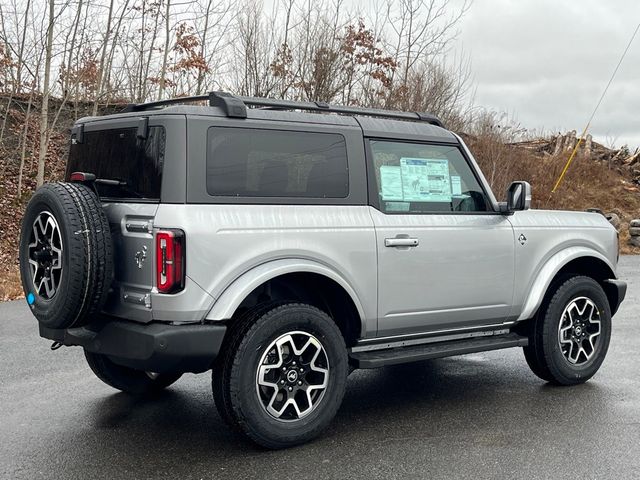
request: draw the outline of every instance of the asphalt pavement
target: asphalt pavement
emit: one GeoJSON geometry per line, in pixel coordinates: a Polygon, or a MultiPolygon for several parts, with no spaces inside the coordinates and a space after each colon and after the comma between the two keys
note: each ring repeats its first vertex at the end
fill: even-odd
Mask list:
{"type": "Polygon", "coordinates": [[[283,451],[266,451],[227,429],[218,415],[210,392],[210,374],[184,375],[175,385],[155,399],[134,399],[103,384],[91,373],[79,348],[49,349],[50,342],[38,337],[36,322],[23,301],[0,304],[0,478],[7,479],[162,479],[358,479],[428,478],[433,479],[524,478],[640,479],[640,322],[636,313],[640,304],[640,257],[622,257],[619,274],[630,283],[627,298],[614,319],[614,330],[608,356],[598,375],[582,386],[564,388],[547,385],[530,372],[519,348],[358,372],[350,376],[345,401],[331,427],[316,442],[283,451]]]}

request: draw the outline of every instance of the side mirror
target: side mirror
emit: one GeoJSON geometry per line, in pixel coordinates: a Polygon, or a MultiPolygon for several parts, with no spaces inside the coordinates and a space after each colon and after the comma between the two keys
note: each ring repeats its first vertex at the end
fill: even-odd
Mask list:
{"type": "Polygon", "coordinates": [[[500,204],[500,212],[504,214],[511,214],[517,211],[529,210],[532,196],[530,183],[523,181],[512,182],[507,191],[507,202],[500,204]]]}

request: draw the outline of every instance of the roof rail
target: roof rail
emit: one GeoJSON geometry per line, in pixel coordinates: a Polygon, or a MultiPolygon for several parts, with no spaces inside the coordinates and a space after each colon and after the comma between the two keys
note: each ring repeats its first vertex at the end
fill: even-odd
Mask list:
{"type": "Polygon", "coordinates": [[[204,95],[183,97],[138,104],[128,104],[122,112],[135,112],[149,110],[168,105],[179,104],[197,101],[208,101],[210,106],[221,107],[227,116],[237,118],[247,118],[246,106],[288,110],[301,110],[321,112],[327,112],[350,115],[359,115],[404,120],[420,121],[445,128],[440,119],[433,115],[426,113],[394,111],[390,110],[343,106],[334,106],[327,103],[318,101],[312,102],[306,102],[243,96],[234,96],[228,93],[217,91],[204,95]]]}
{"type": "Polygon", "coordinates": [[[200,95],[198,96],[194,96],[178,97],[170,99],[156,101],[136,104],[134,103],[127,104],[122,111],[122,113],[145,111],[154,109],[159,107],[176,104],[181,104],[196,101],[204,101],[209,99],[209,95],[200,95]]]}

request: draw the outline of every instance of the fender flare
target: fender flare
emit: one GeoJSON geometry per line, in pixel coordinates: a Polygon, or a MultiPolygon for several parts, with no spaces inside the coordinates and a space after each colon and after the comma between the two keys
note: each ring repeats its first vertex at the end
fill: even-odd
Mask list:
{"type": "Polygon", "coordinates": [[[518,321],[530,319],[540,306],[545,295],[553,279],[560,270],[570,262],[578,258],[587,257],[591,257],[601,261],[606,264],[612,273],[612,278],[615,278],[615,269],[610,261],[603,255],[597,251],[591,248],[580,246],[574,246],[562,250],[551,256],[537,274],[536,279],[530,289],[526,300],[524,303],[522,311],[517,320],[518,321]]]}
{"type": "Polygon", "coordinates": [[[360,317],[362,323],[366,318],[362,305],[355,291],[346,279],[328,266],[310,260],[295,258],[290,258],[270,261],[252,268],[235,279],[222,293],[216,300],[204,320],[217,321],[230,319],[235,311],[246,297],[256,288],[269,280],[288,273],[315,273],[326,277],[336,282],[347,292],[354,304],[360,317]]]}

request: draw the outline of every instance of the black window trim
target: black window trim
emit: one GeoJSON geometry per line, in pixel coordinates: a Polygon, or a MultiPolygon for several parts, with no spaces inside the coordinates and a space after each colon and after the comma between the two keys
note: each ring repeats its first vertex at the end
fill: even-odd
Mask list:
{"type": "Polygon", "coordinates": [[[205,185],[204,193],[207,198],[203,201],[190,201],[189,204],[212,204],[271,205],[276,206],[283,205],[302,206],[306,205],[329,206],[361,206],[367,204],[357,199],[362,196],[361,188],[354,187],[352,180],[352,164],[354,160],[349,153],[349,139],[341,132],[339,127],[332,131],[320,132],[311,129],[299,128],[283,128],[279,125],[275,126],[215,125],[211,125],[206,128],[205,168],[209,152],[208,138],[210,130],[222,128],[237,129],[248,129],[268,131],[275,131],[292,133],[331,134],[339,135],[344,140],[347,165],[347,197],[297,197],[255,196],[251,197],[247,196],[212,195],[208,193],[205,185]]]}
{"type": "Polygon", "coordinates": [[[401,138],[385,137],[364,137],[367,178],[368,200],[369,205],[385,215],[475,215],[502,215],[494,206],[486,187],[479,177],[477,171],[474,167],[465,151],[459,142],[444,142],[417,140],[401,138]],[[380,205],[379,194],[377,186],[376,174],[371,141],[380,141],[396,143],[405,143],[432,146],[445,146],[454,147],[458,149],[474,176],[487,200],[489,211],[451,211],[399,212],[383,211],[380,205]]]}

